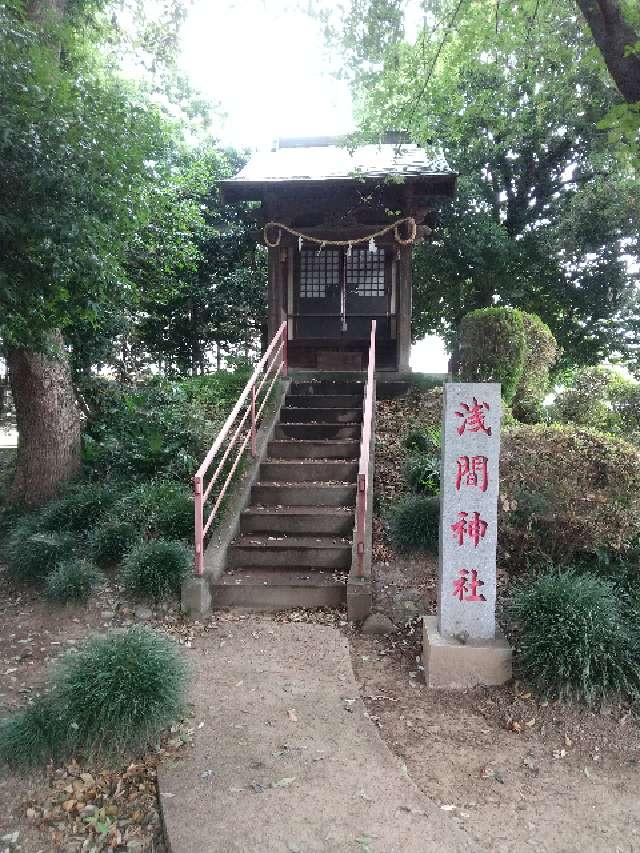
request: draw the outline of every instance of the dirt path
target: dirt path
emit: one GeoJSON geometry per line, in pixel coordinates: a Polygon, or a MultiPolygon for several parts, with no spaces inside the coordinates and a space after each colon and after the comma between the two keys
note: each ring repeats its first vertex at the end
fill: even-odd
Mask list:
{"type": "Polygon", "coordinates": [[[193,747],[175,762],[165,762],[159,769],[159,789],[167,837],[172,853],[355,853],[452,853],[479,850],[445,813],[421,794],[380,739],[358,695],[346,639],[337,629],[321,625],[277,623],[257,617],[240,625],[229,625],[215,638],[211,636],[189,655],[194,669],[193,698],[197,723],[193,747]]]}

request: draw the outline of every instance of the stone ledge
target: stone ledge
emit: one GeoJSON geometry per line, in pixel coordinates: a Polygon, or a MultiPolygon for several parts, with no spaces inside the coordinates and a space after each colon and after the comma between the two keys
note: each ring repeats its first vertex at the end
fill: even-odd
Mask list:
{"type": "Polygon", "coordinates": [[[444,637],[438,630],[436,616],[425,616],[423,623],[423,664],[425,681],[429,687],[447,689],[463,689],[478,686],[493,686],[505,683],[512,678],[512,651],[503,635],[499,632],[493,640],[479,640],[462,643],[452,637],[444,637]]]}

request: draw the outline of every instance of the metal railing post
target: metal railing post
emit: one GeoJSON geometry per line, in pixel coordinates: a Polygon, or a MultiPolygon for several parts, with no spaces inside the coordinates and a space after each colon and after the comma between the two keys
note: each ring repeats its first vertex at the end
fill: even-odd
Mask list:
{"type": "Polygon", "coordinates": [[[288,321],[283,327],[282,333],[283,335],[282,366],[282,376],[286,378],[288,375],[288,321]]]}
{"type": "Polygon", "coordinates": [[[251,391],[251,454],[254,459],[257,455],[256,438],[256,387],[254,382],[251,391]]]}
{"type": "Polygon", "coordinates": [[[204,525],[203,516],[203,481],[201,476],[195,475],[193,479],[195,518],[195,572],[197,576],[202,576],[204,571],[204,534],[203,529],[204,525]]]}

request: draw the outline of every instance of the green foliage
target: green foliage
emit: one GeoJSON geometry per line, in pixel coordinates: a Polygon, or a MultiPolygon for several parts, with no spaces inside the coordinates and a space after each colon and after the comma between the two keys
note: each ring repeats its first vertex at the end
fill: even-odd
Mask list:
{"type": "Polygon", "coordinates": [[[85,601],[90,597],[92,590],[104,580],[103,576],[96,566],[88,560],[76,557],[59,562],[51,573],[47,575],[45,584],[47,597],[58,602],[85,601]]]}
{"type": "Polygon", "coordinates": [[[544,415],[543,404],[545,395],[549,388],[549,373],[559,356],[559,351],[556,340],[548,326],[537,315],[521,312],[524,329],[525,343],[525,350],[523,370],[513,400],[513,413],[516,419],[528,423],[536,423],[542,420],[544,415]]]}
{"type": "Polygon", "coordinates": [[[461,381],[472,382],[499,382],[502,386],[502,396],[506,403],[511,402],[521,380],[525,361],[525,330],[521,312],[513,309],[503,308],[489,308],[475,310],[464,317],[461,323],[459,335],[459,374],[461,381]]]}
{"type": "Polygon", "coordinates": [[[440,460],[438,456],[426,454],[418,456],[410,456],[405,462],[405,478],[410,489],[417,494],[431,495],[434,496],[439,494],[440,488],[440,460]]]}
{"type": "Polygon", "coordinates": [[[622,381],[618,381],[609,386],[608,392],[612,408],[612,418],[614,431],[635,444],[640,446],[640,384],[622,381]]]}
{"type": "Polygon", "coordinates": [[[114,508],[113,519],[127,521],[148,536],[190,540],[193,538],[194,521],[194,504],[191,490],[181,482],[162,481],[139,484],[128,494],[123,497],[114,508]]]}
{"type": "Polygon", "coordinates": [[[556,565],[573,563],[581,554],[592,554],[601,550],[623,555],[640,537],[640,454],[635,447],[617,437],[573,426],[521,425],[510,428],[503,436],[501,450],[501,476],[498,526],[499,530],[498,544],[500,561],[513,572],[532,563],[545,562],[556,565]]]}
{"type": "Polygon", "coordinates": [[[188,576],[193,564],[192,552],[183,543],[175,541],[151,540],[134,547],[124,558],[119,575],[120,580],[128,593],[136,597],[154,599],[158,600],[168,595],[179,594],[181,584],[188,576]]]}
{"type": "Polygon", "coordinates": [[[66,653],[54,673],[52,690],[34,704],[0,721],[0,761],[13,765],[26,766],[76,755],[79,751],[113,753],[119,750],[142,747],[180,714],[185,704],[186,668],[178,649],[172,641],[149,629],[136,626],[125,632],[93,637],[80,649],[66,653]]]}
{"type": "Polygon", "coordinates": [[[38,532],[33,528],[34,520],[28,517],[17,525],[13,533],[9,537],[4,551],[10,577],[22,583],[32,583],[41,581],[54,569],[58,562],[70,557],[76,544],[74,537],[68,533],[38,532]]]}
{"type": "Polygon", "coordinates": [[[578,697],[590,703],[613,693],[621,693],[636,697],[640,695],[640,637],[636,623],[624,616],[625,604],[611,584],[601,578],[570,569],[551,573],[520,585],[514,594],[509,613],[517,626],[516,662],[523,677],[545,694],[556,693],[566,697],[578,697]]]}
{"type": "Polygon", "coordinates": [[[53,532],[62,531],[81,533],[88,530],[99,521],[104,514],[108,512],[115,501],[118,493],[110,486],[89,482],[82,482],[69,487],[64,491],[60,497],[51,501],[37,513],[37,522],[40,530],[53,532]]]}
{"type": "Polygon", "coordinates": [[[574,371],[568,385],[557,395],[551,408],[550,415],[554,421],[607,431],[615,430],[615,417],[610,397],[615,387],[625,383],[610,370],[604,367],[586,367],[574,371]]]}
{"type": "Polygon", "coordinates": [[[438,552],[439,524],[439,498],[419,495],[413,495],[400,499],[391,509],[388,522],[389,536],[394,548],[401,552],[424,551],[438,552]]]}
{"type": "Polygon", "coordinates": [[[122,391],[114,382],[98,381],[92,383],[88,396],[93,406],[92,415],[85,434],[84,443],[85,464],[94,475],[131,480],[143,480],[155,477],[186,479],[195,472],[208,447],[213,427],[200,406],[194,404],[179,383],[156,382],[132,392],[122,391]]]}
{"type": "Polygon", "coordinates": [[[350,62],[359,107],[361,136],[372,142],[384,131],[402,127],[435,158],[442,152],[451,169],[459,173],[457,198],[442,206],[435,238],[414,249],[412,334],[441,334],[451,343],[464,313],[499,302],[539,315],[550,327],[563,350],[564,364],[593,363],[620,351],[636,365],[640,330],[636,306],[637,276],[623,254],[638,255],[640,228],[640,196],[637,172],[621,161],[597,123],[616,110],[617,132],[626,133],[633,156],[637,159],[638,110],[622,103],[574,0],[541,3],[535,0],[495,3],[497,16],[488,12],[485,3],[444,0],[425,6],[424,26],[410,43],[392,26],[382,52],[377,47],[363,67],[368,45],[366,22],[375,4],[379,28],[396,20],[395,0],[355,0],[348,4],[341,54],[350,62]]]}
{"type": "Polygon", "coordinates": [[[412,454],[435,454],[439,453],[440,443],[440,438],[439,431],[433,430],[426,430],[419,428],[411,428],[402,439],[402,446],[412,454]]]}
{"type": "Polygon", "coordinates": [[[15,712],[10,716],[0,719],[0,764],[22,767],[29,767],[47,763],[51,758],[64,752],[63,746],[68,736],[58,708],[48,695],[37,699],[23,710],[15,712]]]}
{"type": "Polygon", "coordinates": [[[91,552],[95,560],[101,564],[117,563],[139,538],[140,533],[136,526],[127,520],[113,519],[107,519],[90,532],[89,541],[91,552]]]}

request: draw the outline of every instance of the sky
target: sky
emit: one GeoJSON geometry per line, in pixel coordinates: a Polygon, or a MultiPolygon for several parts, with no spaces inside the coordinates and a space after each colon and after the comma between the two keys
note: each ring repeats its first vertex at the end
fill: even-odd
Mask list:
{"type": "MultiPolygon", "coordinates": [[[[218,105],[224,117],[215,126],[220,141],[235,147],[252,149],[269,148],[278,137],[346,134],[354,129],[351,95],[347,82],[336,78],[334,61],[326,47],[320,23],[301,11],[286,8],[287,3],[262,0],[194,0],[183,28],[180,63],[195,88],[218,105]]],[[[440,338],[430,337],[414,345],[411,357],[412,370],[424,372],[444,372],[447,365],[447,356],[440,338]]],[[[410,30],[416,27],[418,22],[413,14],[407,25],[410,30]]]]}

